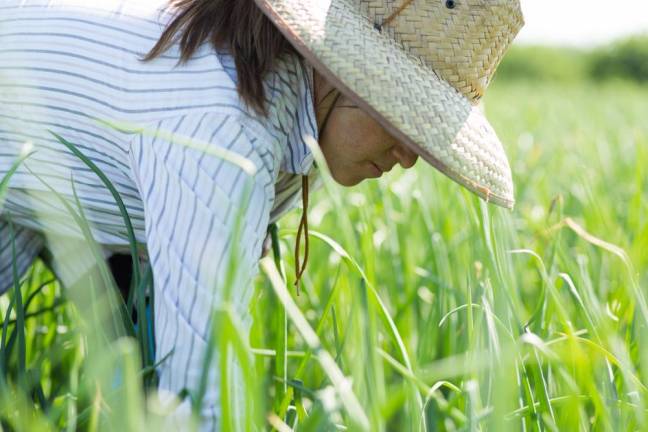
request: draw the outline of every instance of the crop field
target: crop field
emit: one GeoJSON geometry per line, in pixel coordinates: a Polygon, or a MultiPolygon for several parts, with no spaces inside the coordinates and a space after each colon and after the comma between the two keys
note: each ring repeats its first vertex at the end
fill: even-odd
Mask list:
{"type": "MultiPolygon", "coordinates": [[[[328,182],[312,196],[309,212],[310,254],[298,297],[294,285],[294,246],[300,211],[295,211],[279,223],[277,255],[263,258],[249,312],[253,319],[249,338],[239,330],[240,317],[227,308],[215,312],[214,352],[229,350],[240,363],[245,383],[242,396],[222,385],[223,430],[235,429],[237,413],[244,412],[243,428],[260,430],[481,431],[648,431],[648,102],[648,87],[623,82],[566,84],[519,82],[493,84],[485,101],[486,111],[508,152],[515,180],[517,204],[513,212],[488,206],[420,160],[409,172],[397,168],[382,178],[347,190],[328,182]]],[[[99,262],[98,275],[79,287],[63,289],[39,260],[18,287],[0,299],[0,415],[2,430],[160,430],[172,406],[155,396],[155,379],[142,325],[134,329],[122,313],[121,298],[106,288],[111,279],[99,262]]],[[[224,360],[212,364],[223,377],[233,372],[224,360]]],[[[145,311],[141,296],[134,297],[131,307],[145,311]]],[[[137,288],[148,285],[145,271],[137,288]]],[[[182,394],[195,402],[201,396],[182,394]]]]}

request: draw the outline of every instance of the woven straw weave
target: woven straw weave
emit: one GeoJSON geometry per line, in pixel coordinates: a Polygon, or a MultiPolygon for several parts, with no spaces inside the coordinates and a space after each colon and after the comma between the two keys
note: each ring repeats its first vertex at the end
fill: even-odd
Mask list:
{"type": "MultiPolygon", "coordinates": [[[[506,49],[523,24],[523,18],[517,1],[472,0],[456,1],[453,9],[448,8],[445,1],[419,1],[411,2],[389,25],[383,27],[383,32],[398,42],[413,55],[419,57],[442,77],[470,99],[477,100],[482,96],[506,49]]],[[[403,0],[390,1],[360,1],[358,7],[372,22],[380,23],[403,3],[403,0]]]]}
{"type": "Polygon", "coordinates": [[[257,0],[259,5],[302,54],[330,81],[344,92],[384,126],[392,134],[445,174],[487,200],[509,208],[513,206],[513,185],[506,155],[496,134],[475,103],[482,95],[507,47],[523,23],[518,0],[457,0],[452,10],[441,0],[414,0],[379,31],[375,28],[404,1],[328,0],[257,0]]]}

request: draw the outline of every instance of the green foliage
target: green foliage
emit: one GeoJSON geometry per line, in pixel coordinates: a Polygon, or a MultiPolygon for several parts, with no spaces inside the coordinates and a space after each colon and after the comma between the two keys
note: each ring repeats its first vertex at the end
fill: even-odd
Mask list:
{"type": "Polygon", "coordinates": [[[631,80],[644,83],[648,81],[648,35],[643,36],[637,36],[620,41],[598,50],[592,53],[590,68],[590,72],[592,77],[599,80],[604,80],[614,78],[631,80]]]}
{"type": "Polygon", "coordinates": [[[497,70],[494,81],[497,82],[502,81],[521,80],[535,82],[542,81],[568,83],[578,82],[588,79],[588,73],[587,52],[573,48],[569,48],[542,46],[534,46],[514,45],[507,53],[497,70]]]}
{"type": "Polygon", "coordinates": [[[494,81],[524,81],[539,82],[543,81],[570,84],[584,81],[627,80],[642,83],[648,81],[648,35],[639,35],[616,41],[610,44],[589,49],[582,49],[553,46],[537,46],[515,45],[511,48],[498,68],[494,81]]]}
{"type": "MultiPolygon", "coordinates": [[[[484,105],[508,152],[516,185],[517,205],[513,213],[484,204],[422,161],[407,173],[397,168],[380,180],[347,189],[329,185],[314,194],[309,214],[310,254],[300,296],[295,296],[293,247],[300,214],[292,212],[277,231],[276,266],[266,257],[250,308],[253,321],[249,342],[238,331],[236,313],[226,308],[217,312],[213,348],[228,346],[244,363],[246,401],[260,412],[251,420],[259,430],[287,424],[301,430],[444,431],[646,430],[648,423],[648,309],[646,298],[648,264],[648,88],[634,84],[577,82],[567,86],[541,80],[535,82],[499,80],[490,90],[484,105]]],[[[102,274],[74,289],[64,289],[40,260],[8,295],[0,298],[3,333],[0,346],[0,418],[3,430],[158,430],[171,408],[144,391],[140,332],[105,341],[100,325],[90,332],[90,325],[111,300],[104,291],[86,289],[110,283],[102,274]],[[16,330],[22,321],[24,338],[16,330]]],[[[234,399],[222,401],[223,410],[231,410],[234,399]]],[[[216,362],[211,366],[225,375],[228,369],[216,362]]],[[[83,215],[72,201],[71,205],[83,225],[83,215]]]]}

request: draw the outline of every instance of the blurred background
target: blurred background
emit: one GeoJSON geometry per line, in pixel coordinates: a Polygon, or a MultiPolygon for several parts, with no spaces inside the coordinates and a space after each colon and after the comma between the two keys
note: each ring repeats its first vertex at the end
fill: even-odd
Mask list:
{"type": "Polygon", "coordinates": [[[562,1],[558,0],[522,0],[526,24],[516,39],[514,47],[508,55],[499,70],[498,77],[502,79],[543,80],[570,82],[590,79],[601,80],[618,78],[641,82],[648,80],[648,2],[641,0],[630,0],[621,2],[577,0],[562,1]]]}

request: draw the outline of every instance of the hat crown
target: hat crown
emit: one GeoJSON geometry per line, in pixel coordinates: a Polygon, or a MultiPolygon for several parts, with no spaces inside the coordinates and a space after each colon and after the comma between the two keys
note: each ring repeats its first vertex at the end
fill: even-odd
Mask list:
{"type": "Polygon", "coordinates": [[[363,14],[371,20],[384,36],[392,38],[410,54],[418,59],[475,104],[482,97],[504,54],[523,25],[524,21],[519,0],[356,0],[363,14]]]}

